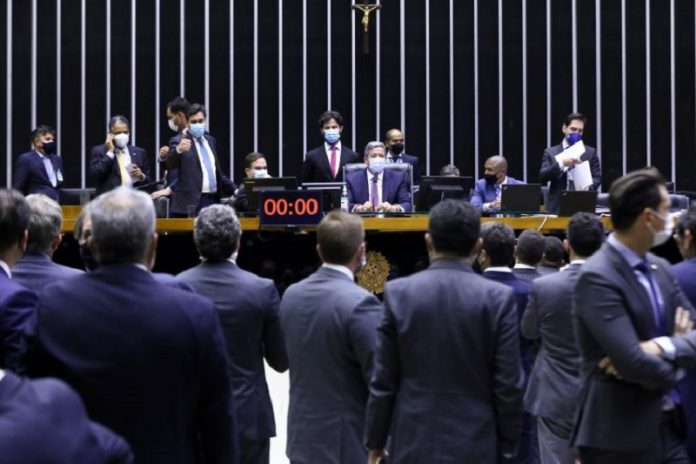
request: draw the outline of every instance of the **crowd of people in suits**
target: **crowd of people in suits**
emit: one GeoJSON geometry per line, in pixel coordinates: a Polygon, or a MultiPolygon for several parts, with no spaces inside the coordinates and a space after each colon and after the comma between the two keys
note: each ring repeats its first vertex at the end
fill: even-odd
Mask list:
{"type": "Polygon", "coordinates": [[[564,241],[529,229],[518,235],[502,221],[481,223],[479,210],[469,202],[446,200],[432,208],[424,240],[431,264],[420,272],[387,282],[382,301],[354,282],[366,260],[365,231],[361,217],[335,210],[326,215],[315,231],[321,267],[280,295],[274,283],[237,266],[242,231],[234,209],[226,205],[204,205],[194,221],[193,240],[202,262],[176,276],[151,272],[157,253],[156,215],[149,195],[123,185],[98,196],[82,210],[74,231],[87,272],[58,265],[50,258],[61,242],[62,212],[56,201],[43,194],[23,195],[12,189],[0,191],[0,456],[7,463],[269,463],[270,438],[275,435],[275,422],[263,365],[291,374],[286,453],[291,463],[495,463],[682,463],[695,462],[696,414],[696,333],[693,329],[696,282],[696,206],[682,214],[673,230],[668,193],[658,172],[646,168],[615,180],[609,194],[613,231],[609,236],[597,216],[580,212],[570,219],[564,241]],[[673,267],[649,251],[674,236],[685,261],[673,267]]]}

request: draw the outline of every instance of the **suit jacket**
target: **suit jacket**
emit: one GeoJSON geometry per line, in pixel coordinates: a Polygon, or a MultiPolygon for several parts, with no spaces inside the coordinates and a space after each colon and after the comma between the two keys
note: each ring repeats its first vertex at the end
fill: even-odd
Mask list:
{"type": "MultiPolygon", "coordinates": [[[[178,169],[178,179],[172,195],[170,212],[177,214],[187,214],[189,205],[197,206],[200,200],[203,178],[202,168],[196,144],[191,138],[191,150],[180,154],[175,150],[182,137],[192,137],[188,134],[178,134],[170,140],[170,151],[168,156],[165,160],[165,164],[168,170],[178,169]]],[[[233,195],[236,186],[222,171],[217,154],[216,141],[211,135],[206,133],[204,136],[208,142],[215,160],[215,164],[217,184],[217,193],[218,199],[224,195],[233,195]]]]}
{"type": "Polygon", "coordinates": [[[541,345],[530,377],[524,400],[525,410],[534,415],[561,421],[571,421],[576,410],[580,389],[580,354],[575,340],[570,298],[579,274],[581,264],[572,264],[563,271],[544,276],[534,281],[528,300],[527,307],[522,318],[521,329],[524,337],[533,341],[539,340],[541,345]]]}
{"type": "MultiPolygon", "coordinates": [[[[560,154],[563,150],[562,143],[548,148],[543,153],[539,175],[539,182],[543,184],[549,182],[549,190],[546,200],[545,211],[551,214],[558,214],[560,207],[561,193],[567,189],[567,172],[562,171],[555,158],[556,155],[560,154]]],[[[581,161],[589,161],[593,182],[589,190],[597,190],[601,184],[601,170],[599,158],[594,147],[585,145],[586,151],[581,157],[581,161]]]]}
{"type": "Polygon", "coordinates": [[[513,453],[519,441],[522,409],[522,379],[520,367],[518,329],[513,292],[507,287],[481,277],[460,261],[440,259],[434,262],[424,271],[387,283],[384,296],[384,318],[379,328],[374,372],[371,378],[365,436],[368,449],[383,448],[390,434],[390,461],[401,463],[495,463],[502,453],[513,453]]]}
{"type": "Polygon", "coordinates": [[[530,284],[538,278],[542,276],[537,269],[517,268],[512,267],[513,274],[519,279],[526,281],[530,284]]]}
{"type": "Polygon", "coordinates": [[[150,273],[132,264],[102,265],[94,271],[70,278],[47,287],[41,295],[36,332],[37,351],[33,359],[32,370],[35,374],[55,376],[67,382],[80,394],[91,417],[113,429],[130,442],[137,463],[221,463],[236,462],[233,406],[223,336],[212,302],[198,295],[160,284],[150,273]]]}
{"type": "MultiPolygon", "coordinates": [[[[479,179],[475,184],[473,192],[470,200],[471,204],[477,207],[481,212],[483,209],[483,204],[495,201],[497,197],[494,184],[487,183],[485,179],[479,179]]],[[[508,176],[507,181],[508,184],[525,184],[525,182],[508,176]]]]}
{"type": "Polygon", "coordinates": [[[42,253],[27,253],[23,257],[12,269],[12,279],[38,295],[45,287],[57,281],[60,281],[76,275],[83,274],[82,270],[77,269],[61,265],[52,261],[50,257],[42,253]]]}
{"type": "MultiPolygon", "coordinates": [[[[119,165],[115,155],[111,159],[107,154],[107,149],[105,144],[94,146],[91,151],[90,170],[90,175],[96,187],[96,195],[100,194],[121,186],[122,182],[119,165]]],[[[137,182],[133,182],[134,187],[147,184],[153,180],[151,174],[151,164],[146,152],[143,148],[128,144],[127,148],[130,155],[132,164],[137,165],[141,170],[145,177],[137,182]]]]}
{"type": "Polygon", "coordinates": [[[374,346],[382,307],[376,297],[357,285],[346,275],[336,270],[322,267],[309,277],[289,287],[283,297],[280,308],[281,322],[290,368],[290,391],[288,417],[287,455],[291,462],[301,464],[310,463],[339,464],[367,462],[367,455],[362,443],[362,437],[368,391],[368,383],[372,368],[374,346]]]}
{"type": "Polygon", "coordinates": [[[56,154],[47,155],[53,166],[57,181],[57,186],[53,187],[49,179],[44,163],[39,154],[35,151],[30,151],[19,156],[15,164],[12,187],[25,195],[36,193],[40,193],[49,197],[58,202],[60,201],[60,189],[63,183],[62,164],[62,158],[56,154]]]}
{"type": "Polygon", "coordinates": [[[0,381],[0,451],[3,464],[37,464],[41,463],[70,464],[80,462],[94,464],[128,464],[134,461],[128,445],[123,439],[104,427],[90,421],[78,395],[64,383],[55,379],[31,380],[19,377],[8,371],[0,381]]]}
{"type": "MultiPolygon", "coordinates": [[[[583,265],[573,295],[576,337],[582,356],[581,372],[582,387],[573,435],[573,445],[619,451],[639,451],[656,443],[660,438],[660,426],[662,414],[662,398],[676,383],[678,369],[696,361],[696,331],[681,337],[671,337],[676,349],[674,362],[642,353],[639,342],[653,338],[657,332],[649,296],[636,277],[632,268],[610,243],[606,243],[583,265]],[[606,375],[596,364],[605,356],[609,357],[622,377],[621,380],[606,375]]],[[[653,279],[664,300],[666,332],[673,333],[675,309],[679,306],[694,310],[678,285],[667,262],[649,253],[647,258],[653,270],[653,279]]]]}
{"type": "Polygon", "coordinates": [[[404,153],[403,153],[397,158],[400,158],[402,162],[409,163],[412,167],[413,179],[413,183],[418,186],[420,179],[420,175],[418,167],[418,157],[404,153]]]}
{"type": "Polygon", "coordinates": [[[0,269],[0,357],[1,367],[19,373],[23,373],[25,369],[23,358],[27,351],[28,345],[27,338],[33,328],[34,319],[36,314],[37,300],[36,294],[9,278],[4,270],[0,269]]]}
{"type": "Polygon", "coordinates": [[[234,263],[228,261],[218,262],[206,261],[179,274],[179,278],[192,286],[196,292],[212,300],[221,322],[226,344],[235,400],[237,424],[241,436],[248,440],[263,440],[275,435],[275,424],[272,406],[264,371],[264,357],[272,368],[279,372],[287,371],[288,363],[280,327],[279,312],[280,297],[272,280],[259,277],[240,268],[234,263]]]}
{"type": "Polygon", "coordinates": [[[542,276],[548,275],[549,274],[553,274],[559,272],[559,269],[555,267],[541,265],[537,267],[537,272],[542,276]]]}
{"type": "MultiPolygon", "coordinates": [[[[398,204],[407,212],[412,212],[412,206],[410,194],[407,182],[403,173],[386,169],[383,171],[382,184],[382,191],[380,197],[380,202],[387,202],[393,205],[398,204]]],[[[365,170],[349,173],[346,177],[346,183],[349,202],[349,212],[357,205],[361,205],[370,199],[370,187],[368,184],[368,177],[365,170]]]]}
{"type": "Polygon", "coordinates": [[[325,146],[322,142],[321,146],[311,150],[306,155],[303,163],[302,178],[302,182],[339,182],[343,181],[343,167],[347,164],[356,163],[360,162],[360,158],[357,153],[341,142],[340,159],[337,175],[333,177],[329,160],[326,154],[325,146]]]}

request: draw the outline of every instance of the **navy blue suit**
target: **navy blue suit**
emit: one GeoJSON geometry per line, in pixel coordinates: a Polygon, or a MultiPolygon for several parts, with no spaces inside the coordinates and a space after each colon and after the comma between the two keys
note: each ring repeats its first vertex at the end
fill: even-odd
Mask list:
{"type": "Polygon", "coordinates": [[[45,287],[55,282],[84,273],[81,270],[61,265],[53,262],[49,256],[43,253],[27,253],[23,257],[12,269],[12,279],[24,286],[38,295],[45,287]]]}
{"type": "MultiPolygon", "coordinates": [[[[483,204],[495,201],[497,197],[496,194],[495,184],[491,183],[487,183],[485,179],[479,179],[475,184],[473,192],[470,200],[471,204],[478,208],[481,212],[483,209],[483,204]]],[[[508,176],[507,181],[508,184],[525,184],[525,182],[508,176]]]]}
{"type": "MultiPolygon", "coordinates": [[[[408,184],[403,173],[386,169],[382,172],[382,190],[380,194],[380,202],[387,202],[393,205],[399,204],[407,212],[412,212],[412,204],[408,184]]],[[[368,177],[365,170],[349,173],[346,177],[346,182],[349,201],[349,212],[357,205],[361,205],[370,200],[370,187],[368,184],[368,177]]],[[[372,177],[372,172],[368,175],[372,177]]]]}
{"type": "Polygon", "coordinates": [[[268,463],[268,440],[276,434],[274,415],[265,376],[264,357],[272,368],[279,372],[287,371],[288,363],[280,325],[279,314],[280,297],[272,280],[259,277],[240,268],[234,263],[228,261],[216,262],[206,261],[181,273],[177,277],[192,286],[196,292],[212,300],[221,322],[226,343],[235,401],[237,424],[241,440],[242,463],[268,463]]]}
{"type": "Polygon", "coordinates": [[[527,282],[531,284],[535,280],[540,277],[541,277],[541,273],[537,269],[523,268],[517,268],[513,267],[512,270],[513,274],[519,279],[527,282]]]}
{"type": "Polygon", "coordinates": [[[0,359],[1,367],[20,373],[24,372],[23,359],[28,347],[27,336],[31,332],[37,305],[37,295],[18,283],[11,280],[7,275],[4,270],[0,268],[0,359]]]}
{"type": "Polygon", "coordinates": [[[128,464],[133,462],[133,456],[127,443],[120,437],[104,427],[89,420],[84,407],[78,395],[64,383],[55,379],[31,380],[19,377],[10,372],[6,372],[0,383],[0,459],[5,464],[39,464],[43,463],[62,464],[86,463],[93,464],[128,464]]]}
{"type": "Polygon", "coordinates": [[[413,183],[418,186],[420,179],[420,175],[418,167],[418,158],[415,156],[407,154],[402,152],[400,155],[395,158],[389,158],[390,154],[391,153],[387,153],[388,162],[398,163],[399,161],[407,163],[412,166],[413,179],[413,183]]]}
{"type": "Polygon", "coordinates": [[[158,283],[149,272],[133,264],[103,265],[92,272],[73,277],[46,288],[41,295],[36,328],[37,348],[31,369],[35,374],[56,376],[68,382],[81,396],[91,417],[122,435],[131,444],[137,463],[236,463],[236,442],[232,396],[223,336],[212,302],[198,295],[158,283]]]}
{"type": "MultiPolygon", "coordinates": [[[[106,145],[103,144],[92,147],[90,165],[90,174],[96,186],[96,194],[98,195],[122,185],[122,180],[119,166],[115,152],[113,158],[108,156],[106,145]]],[[[127,149],[131,159],[131,163],[138,166],[142,172],[145,178],[133,182],[134,187],[146,184],[152,181],[150,163],[146,151],[142,148],[128,144],[127,149]]]]}
{"type": "Polygon", "coordinates": [[[40,155],[35,151],[30,151],[19,156],[15,164],[12,187],[25,195],[36,193],[44,194],[57,202],[60,200],[60,188],[62,185],[62,161],[61,157],[55,154],[48,155],[56,175],[57,184],[54,188],[51,183],[43,161],[40,155]]]}

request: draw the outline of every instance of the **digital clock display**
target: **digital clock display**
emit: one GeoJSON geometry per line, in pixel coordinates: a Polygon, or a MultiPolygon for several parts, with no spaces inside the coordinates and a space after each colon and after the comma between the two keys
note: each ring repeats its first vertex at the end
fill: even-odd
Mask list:
{"type": "Polygon", "coordinates": [[[283,190],[285,191],[271,191],[261,192],[260,197],[260,226],[292,226],[317,225],[323,217],[322,204],[322,193],[319,191],[315,191],[283,190]]]}

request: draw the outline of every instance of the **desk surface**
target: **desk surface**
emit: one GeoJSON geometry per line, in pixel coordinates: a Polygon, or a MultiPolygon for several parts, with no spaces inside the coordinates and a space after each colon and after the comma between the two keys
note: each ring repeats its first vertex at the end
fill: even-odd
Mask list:
{"type": "MultiPolygon", "coordinates": [[[[413,216],[403,217],[364,217],[364,223],[366,231],[401,232],[423,232],[427,230],[428,216],[415,214],[413,216]]],[[[565,217],[533,216],[509,217],[499,218],[487,217],[481,218],[481,222],[497,221],[506,223],[516,230],[535,229],[545,232],[556,230],[563,230],[567,228],[569,218],[565,217]]],[[[157,232],[191,232],[193,227],[193,219],[157,219],[157,232]]],[[[81,208],[80,206],[62,206],[64,218],[62,232],[73,232],[76,218],[81,208]]],[[[243,231],[260,230],[259,219],[255,217],[241,217],[240,221],[243,231]]],[[[611,220],[607,217],[601,217],[602,221],[607,228],[611,227],[611,220]]]]}

